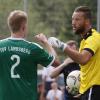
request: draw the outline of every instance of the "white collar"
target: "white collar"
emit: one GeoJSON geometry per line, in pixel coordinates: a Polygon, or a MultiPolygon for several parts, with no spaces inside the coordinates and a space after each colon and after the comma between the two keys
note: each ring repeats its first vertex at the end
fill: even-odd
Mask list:
{"type": "Polygon", "coordinates": [[[18,40],[27,40],[24,38],[17,38],[13,37],[9,37],[6,39],[18,40]]]}

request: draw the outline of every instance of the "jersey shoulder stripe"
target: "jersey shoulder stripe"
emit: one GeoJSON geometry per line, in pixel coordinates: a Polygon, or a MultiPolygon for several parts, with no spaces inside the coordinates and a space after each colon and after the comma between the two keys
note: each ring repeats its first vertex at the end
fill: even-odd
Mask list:
{"type": "Polygon", "coordinates": [[[35,45],[41,49],[43,49],[43,47],[38,44],[34,42],[30,42],[35,45]]]}

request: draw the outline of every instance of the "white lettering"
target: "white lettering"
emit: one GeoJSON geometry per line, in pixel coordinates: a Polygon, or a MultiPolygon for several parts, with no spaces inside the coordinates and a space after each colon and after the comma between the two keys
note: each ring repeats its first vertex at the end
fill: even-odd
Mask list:
{"type": "Polygon", "coordinates": [[[20,52],[28,54],[30,54],[31,51],[29,49],[20,47],[14,47],[10,46],[12,47],[7,46],[9,47],[4,47],[0,48],[0,52],[2,53],[6,51],[10,51],[8,52],[13,51],[20,52]]]}

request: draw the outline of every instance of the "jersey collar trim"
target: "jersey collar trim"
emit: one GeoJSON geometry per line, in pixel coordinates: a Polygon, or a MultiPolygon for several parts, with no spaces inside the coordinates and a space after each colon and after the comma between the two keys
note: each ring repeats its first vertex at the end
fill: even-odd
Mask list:
{"type": "Polygon", "coordinates": [[[90,29],[83,37],[83,39],[87,39],[88,37],[92,35],[92,29],[90,29]]]}
{"type": "Polygon", "coordinates": [[[17,40],[27,40],[24,38],[18,38],[10,37],[6,39],[17,40]]]}

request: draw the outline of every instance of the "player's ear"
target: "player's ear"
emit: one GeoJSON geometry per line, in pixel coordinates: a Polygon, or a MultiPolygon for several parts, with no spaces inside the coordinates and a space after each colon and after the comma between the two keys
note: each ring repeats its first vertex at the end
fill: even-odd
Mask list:
{"type": "Polygon", "coordinates": [[[24,31],[25,29],[25,25],[23,24],[21,24],[21,30],[24,31]]]}

